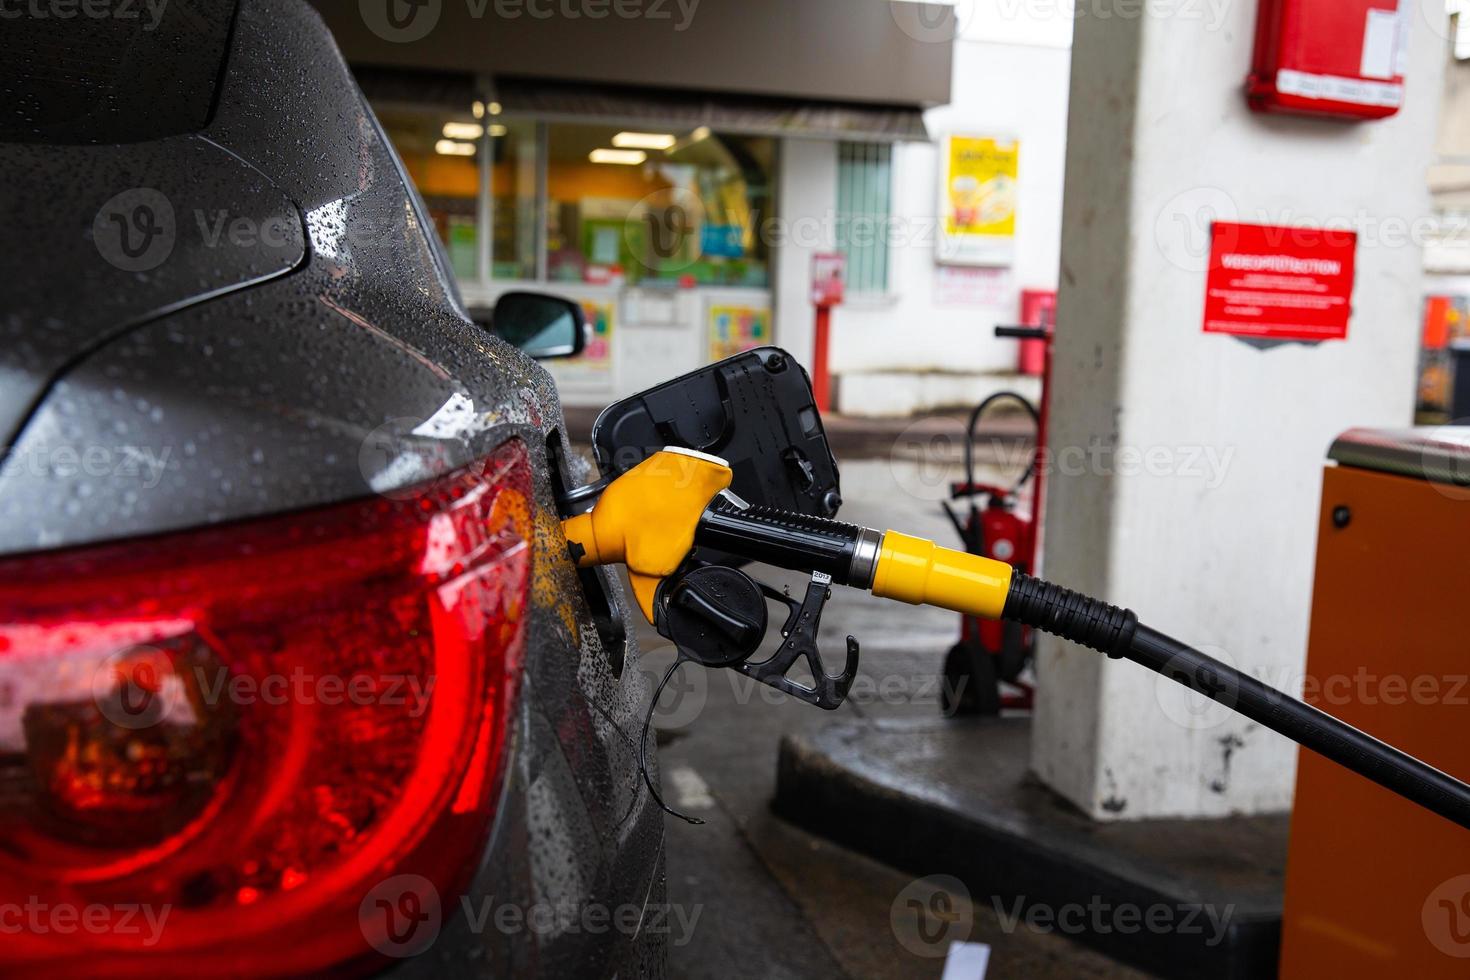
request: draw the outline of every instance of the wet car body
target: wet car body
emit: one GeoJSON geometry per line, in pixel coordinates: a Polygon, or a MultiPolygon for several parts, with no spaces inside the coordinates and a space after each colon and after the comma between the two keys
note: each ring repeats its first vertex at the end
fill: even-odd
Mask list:
{"type": "Polygon", "coordinates": [[[662,821],[641,785],[635,745],[647,688],[617,582],[601,572],[580,574],[565,557],[554,492],[585,477],[566,448],[557,395],[545,370],[468,319],[422,207],[317,14],[294,0],[193,4],[178,0],[147,39],[116,23],[22,24],[7,72],[35,91],[9,108],[3,136],[9,243],[0,254],[0,424],[8,450],[0,470],[0,564],[236,525],[404,491],[484,459],[512,439],[528,448],[534,501],[532,572],[519,683],[492,823],[460,895],[442,895],[442,928],[427,950],[402,961],[367,954],[346,969],[454,976],[661,974],[663,936],[641,926],[662,901],[662,821]],[[89,64],[94,77],[82,85],[35,84],[35,71],[89,64]],[[582,928],[565,911],[593,907],[622,918],[627,927],[582,928]],[[504,905],[520,909],[512,928],[493,913],[504,905]],[[528,910],[557,909],[539,928],[528,910]]]}

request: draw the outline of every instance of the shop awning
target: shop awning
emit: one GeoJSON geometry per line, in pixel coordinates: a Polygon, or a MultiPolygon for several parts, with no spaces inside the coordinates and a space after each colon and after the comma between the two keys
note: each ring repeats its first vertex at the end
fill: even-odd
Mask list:
{"type": "Polygon", "coordinates": [[[598,86],[537,80],[500,78],[496,80],[493,96],[505,114],[553,120],[609,123],[619,125],[693,129],[704,125],[718,132],[778,137],[787,136],[880,142],[925,141],[929,139],[919,107],[783,99],[771,97],[598,86]]]}
{"type": "Polygon", "coordinates": [[[353,70],[365,94],[374,102],[427,104],[465,112],[477,97],[498,101],[505,115],[559,121],[689,129],[707,126],[714,131],[747,135],[808,137],[864,142],[928,141],[929,137],[919,107],[805,100],[721,93],[683,92],[642,88],[601,86],[504,77],[481,86],[468,74],[357,66],[353,70]]]}

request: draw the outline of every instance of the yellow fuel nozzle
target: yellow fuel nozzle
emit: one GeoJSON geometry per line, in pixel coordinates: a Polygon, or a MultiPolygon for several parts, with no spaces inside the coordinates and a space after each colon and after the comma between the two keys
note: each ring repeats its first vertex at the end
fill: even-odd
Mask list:
{"type": "Polygon", "coordinates": [[[670,448],[659,451],[609,484],[590,512],[564,521],[564,532],[580,566],[625,563],[640,608],[651,623],[654,618],[654,600],[659,582],[676,571],[701,536],[701,542],[724,552],[794,570],[830,574],[835,582],[872,590],[873,594],[914,604],[928,604],[992,619],[1000,617],[1011,584],[1012,568],[1001,561],[937,546],[932,542],[893,531],[880,532],[806,515],[753,508],[715,499],[730,486],[732,471],[723,460],[690,450],[670,448]]]}
{"type": "Polygon", "coordinates": [[[699,519],[714,497],[731,484],[732,472],[726,461],[687,449],[667,448],[652,455],[612,482],[601,494],[591,511],[565,520],[562,527],[579,567],[625,563],[638,605],[650,623],[654,620],[654,599],[659,582],[677,569],[692,549],[699,519]]]}

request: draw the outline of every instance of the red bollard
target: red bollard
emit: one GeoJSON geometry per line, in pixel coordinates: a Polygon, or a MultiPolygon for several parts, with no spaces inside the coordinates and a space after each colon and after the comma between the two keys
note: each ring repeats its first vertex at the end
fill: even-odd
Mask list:
{"type": "Polygon", "coordinates": [[[828,413],[830,406],[830,386],[828,360],[830,317],[831,306],[827,305],[816,305],[813,364],[812,369],[812,384],[815,403],[819,413],[828,413]]]}
{"type": "Polygon", "coordinates": [[[845,256],[839,253],[815,253],[812,259],[812,297],[816,315],[812,368],[811,372],[814,398],[818,412],[825,413],[830,409],[830,380],[828,363],[831,308],[842,301],[844,289],[845,256]]]}

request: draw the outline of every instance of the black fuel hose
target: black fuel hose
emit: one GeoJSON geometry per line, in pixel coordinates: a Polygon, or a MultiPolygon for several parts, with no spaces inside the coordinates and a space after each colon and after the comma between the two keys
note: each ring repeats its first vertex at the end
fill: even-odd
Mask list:
{"type": "MultiPolygon", "coordinates": [[[[1005,595],[988,614],[1048,632],[1116,658],[1131,660],[1209,698],[1417,804],[1470,830],[1470,786],[1439,770],[1323,712],[1139,622],[1133,611],[1066,589],[1016,570],[1006,569],[1009,580],[993,579],[1005,595]]],[[[785,568],[826,573],[834,583],[873,589],[874,594],[913,603],[935,604],[976,615],[986,603],[963,602],[969,582],[982,580],[974,566],[991,560],[937,548],[930,542],[891,532],[878,532],[823,518],[743,505],[722,495],[705,510],[697,525],[695,544],[785,568]],[[903,567],[885,582],[878,573],[880,561],[903,567]]]]}
{"type": "Polygon", "coordinates": [[[1113,657],[1131,660],[1207,697],[1460,826],[1470,829],[1470,786],[1441,771],[1297,699],[1287,695],[1199,651],[1139,622],[1132,612],[1016,572],[1012,580],[1003,617],[1068,639],[1113,657]]]}

